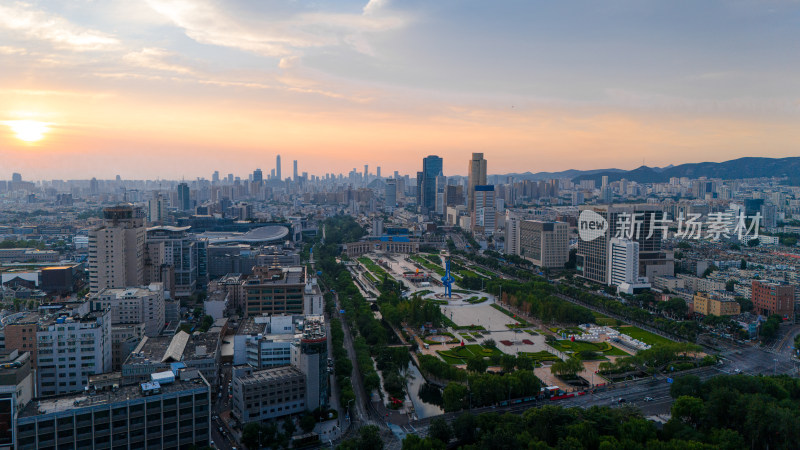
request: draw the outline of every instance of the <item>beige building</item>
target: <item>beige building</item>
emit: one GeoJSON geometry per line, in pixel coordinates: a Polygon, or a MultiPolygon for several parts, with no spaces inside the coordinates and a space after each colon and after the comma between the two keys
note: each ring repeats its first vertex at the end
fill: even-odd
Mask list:
{"type": "Polygon", "coordinates": [[[729,299],[719,298],[704,292],[699,292],[694,295],[694,312],[703,315],[728,316],[740,314],[740,305],[736,301],[729,299]]]}
{"type": "Polygon", "coordinates": [[[103,211],[104,219],[103,225],[89,232],[89,268],[88,272],[90,292],[97,293],[106,288],[120,288],[143,285],[144,280],[144,270],[146,231],[142,210],[131,205],[122,205],[108,208],[103,211]]]}
{"type": "Polygon", "coordinates": [[[519,235],[519,254],[536,265],[545,268],[563,268],[569,257],[569,242],[568,225],[563,222],[546,222],[527,220],[518,221],[519,235]]]}

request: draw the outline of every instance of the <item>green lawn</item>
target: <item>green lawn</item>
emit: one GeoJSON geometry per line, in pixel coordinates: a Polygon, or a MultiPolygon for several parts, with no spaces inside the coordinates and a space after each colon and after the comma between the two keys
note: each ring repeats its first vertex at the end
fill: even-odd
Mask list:
{"type": "Polygon", "coordinates": [[[596,343],[578,340],[574,341],[566,340],[558,340],[547,344],[555,349],[565,353],[569,353],[585,351],[589,351],[601,353],[605,356],[629,356],[629,354],[606,342],[596,343]]]}
{"type": "Polygon", "coordinates": [[[560,360],[558,357],[546,351],[541,351],[537,352],[519,352],[517,356],[522,356],[527,357],[533,360],[537,363],[544,361],[556,361],[560,360]]]}
{"type": "Polygon", "coordinates": [[[594,317],[597,324],[603,326],[616,326],[617,320],[609,317],[599,312],[591,311],[594,317]]]}
{"type": "Polygon", "coordinates": [[[428,260],[417,255],[411,255],[410,258],[427,269],[433,271],[441,276],[445,276],[445,270],[439,265],[433,263],[428,260]]]}
{"type": "Polygon", "coordinates": [[[358,261],[362,264],[371,272],[377,276],[381,279],[386,275],[389,279],[393,279],[385,270],[369,258],[363,256],[358,258],[358,261]]]}
{"type": "Polygon", "coordinates": [[[487,358],[495,354],[503,354],[500,350],[496,349],[486,348],[479,344],[470,344],[463,346],[455,347],[449,350],[437,351],[438,354],[447,362],[451,364],[466,364],[466,360],[475,357],[480,357],[487,358]]]}
{"type": "Polygon", "coordinates": [[[488,300],[488,298],[486,297],[480,297],[474,296],[467,299],[464,301],[470,304],[479,304],[484,302],[488,300]]]}
{"type": "Polygon", "coordinates": [[[618,327],[612,327],[616,330],[633,338],[650,345],[668,344],[674,342],[671,340],[660,336],[634,326],[622,326],[618,327]]]}

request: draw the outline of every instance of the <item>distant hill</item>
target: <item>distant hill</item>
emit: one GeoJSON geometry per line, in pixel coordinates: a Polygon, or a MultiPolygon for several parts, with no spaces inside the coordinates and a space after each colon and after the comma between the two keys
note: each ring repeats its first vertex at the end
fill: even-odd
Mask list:
{"type": "Polygon", "coordinates": [[[733,179],[756,178],[778,176],[785,176],[789,178],[789,183],[795,185],[800,184],[800,157],[776,158],[747,157],[718,163],[710,162],[684,164],[662,168],[653,168],[644,166],[628,171],[611,170],[580,174],[572,179],[573,183],[583,180],[594,180],[599,184],[603,176],[608,176],[609,182],[624,179],[641,183],[668,182],[671,177],[679,177],[698,178],[704,176],[708,178],[733,179]]]}

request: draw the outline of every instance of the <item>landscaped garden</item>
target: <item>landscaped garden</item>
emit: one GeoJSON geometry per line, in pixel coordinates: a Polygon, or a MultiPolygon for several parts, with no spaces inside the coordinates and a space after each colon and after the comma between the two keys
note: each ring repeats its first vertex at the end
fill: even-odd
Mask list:
{"type": "Polygon", "coordinates": [[[583,359],[591,359],[593,360],[604,359],[608,356],[630,356],[629,354],[606,342],[601,342],[597,343],[578,340],[574,341],[568,340],[554,340],[546,343],[553,348],[566,354],[575,354],[583,359]]]}
{"type": "Polygon", "coordinates": [[[627,325],[625,326],[616,326],[612,328],[634,339],[636,339],[651,346],[663,344],[672,344],[674,341],[652,333],[634,326],[627,325]]]}
{"type": "Polygon", "coordinates": [[[519,352],[517,356],[530,358],[532,360],[536,363],[539,363],[547,361],[559,361],[560,359],[556,356],[546,351],[541,351],[537,352],[519,352]]]}
{"type": "Polygon", "coordinates": [[[451,349],[438,351],[437,352],[442,359],[451,364],[466,364],[468,359],[476,357],[489,358],[496,354],[498,355],[502,355],[501,351],[495,348],[488,348],[478,344],[471,344],[457,347],[451,349]]]}

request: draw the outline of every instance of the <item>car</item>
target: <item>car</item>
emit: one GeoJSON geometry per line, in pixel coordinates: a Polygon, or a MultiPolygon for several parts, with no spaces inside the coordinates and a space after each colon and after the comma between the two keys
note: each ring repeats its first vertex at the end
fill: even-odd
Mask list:
{"type": "Polygon", "coordinates": [[[649,397],[645,397],[644,400],[644,401],[649,402],[654,400],[653,398],[648,396],[649,397]]]}
{"type": "Polygon", "coordinates": [[[626,403],[626,400],[624,398],[620,398],[618,401],[618,403],[626,403]]]}

